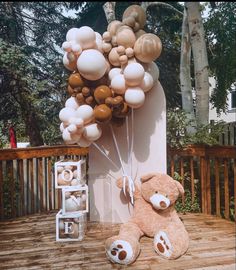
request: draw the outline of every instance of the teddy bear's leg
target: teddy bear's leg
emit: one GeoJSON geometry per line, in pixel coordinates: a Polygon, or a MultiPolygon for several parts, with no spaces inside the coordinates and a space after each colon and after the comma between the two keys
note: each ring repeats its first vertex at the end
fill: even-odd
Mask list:
{"type": "Polygon", "coordinates": [[[177,228],[173,229],[173,227],[166,227],[168,228],[158,231],[154,237],[154,248],[157,253],[162,256],[168,259],[175,259],[179,257],[185,253],[187,251],[189,242],[188,234],[184,228],[177,228]]]}
{"type": "Polygon", "coordinates": [[[105,247],[107,256],[112,262],[122,264],[128,265],[134,262],[138,256],[140,252],[140,246],[139,241],[140,237],[144,234],[142,232],[137,225],[131,222],[127,223],[122,225],[121,226],[119,234],[120,235],[114,236],[106,240],[105,247]]]}

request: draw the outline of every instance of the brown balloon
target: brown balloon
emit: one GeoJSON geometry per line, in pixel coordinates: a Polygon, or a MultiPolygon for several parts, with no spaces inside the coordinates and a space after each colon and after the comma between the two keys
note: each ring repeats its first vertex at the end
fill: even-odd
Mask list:
{"type": "Polygon", "coordinates": [[[148,33],[149,34],[144,34],[138,38],[136,42],[135,41],[134,49],[135,57],[142,62],[147,63],[149,63],[153,61],[159,57],[161,53],[162,49],[162,44],[160,38],[154,34],[148,33]]]}
{"type": "Polygon", "coordinates": [[[144,26],[146,22],[146,14],[144,10],[141,6],[137,5],[132,5],[130,6],[124,11],[122,21],[131,16],[133,16],[133,14],[138,14],[135,17],[136,22],[140,23],[139,24],[139,27],[142,29],[144,26]]]}
{"type": "Polygon", "coordinates": [[[110,108],[105,104],[103,104],[96,106],[94,109],[94,116],[96,121],[101,122],[106,122],[110,120],[112,116],[112,112],[110,108]]]}
{"type": "Polygon", "coordinates": [[[105,103],[105,99],[112,96],[112,92],[110,88],[108,86],[104,85],[101,85],[97,87],[94,92],[94,97],[96,101],[98,104],[102,104],[105,103]]]}
{"type": "Polygon", "coordinates": [[[84,85],[84,83],[79,73],[77,72],[72,74],[71,74],[69,78],[69,85],[73,88],[79,87],[83,87],[84,85]]]}

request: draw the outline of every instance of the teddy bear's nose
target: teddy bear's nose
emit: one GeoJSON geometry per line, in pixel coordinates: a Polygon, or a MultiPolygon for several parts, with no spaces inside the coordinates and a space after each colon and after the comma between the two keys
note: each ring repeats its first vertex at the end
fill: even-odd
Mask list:
{"type": "Polygon", "coordinates": [[[167,206],[165,202],[163,201],[161,201],[160,204],[161,207],[164,208],[167,206]]]}

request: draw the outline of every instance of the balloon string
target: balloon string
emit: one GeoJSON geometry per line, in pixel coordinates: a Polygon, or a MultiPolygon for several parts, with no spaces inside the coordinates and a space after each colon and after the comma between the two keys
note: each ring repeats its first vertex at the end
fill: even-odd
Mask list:
{"type": "Polygon", "coordinates": [[[95,142],[91,143],[98,149],[100,153],[101,153],[112,163],[114,167],[116,167],[117,170],[119,170],[119,167],[112,161],[113,160],[109,158],[107,154],[106,154],[104,150],[102,150],[95,142]]]}
{"type": "Polygon", "coordinates": [[[126,133],[127,137],[126,135],[127,141],[127,146],[128,152],[127,150],[128,156],[128,165],[129,167],[130,153],[130,147],[129,132],[129,119],[127,115],[126,117],[126,133]]]}
{"type": "Polygon", "coordinates": [[[125,172],[123,164],[121,157],[121,156],[117,142],[114,132],[112,125],[110,123],[110,127],[113,139],[117,153],[119,158],[122,169],[123,175],[125,175],[125,172]]]}
{"type": "Polygon", "coordinates": [[[133,173],[132,162],[133,164],[132,159],[133,146],[134,142],[134,111],[132,107],[131,112],[131,144],[130,148],[129,159],[128,164],[129,162],[130,174],[132,178],[133,173]]]}
{"type": "Polygon", "coordinates": [[[115,146],[120,162],[122,168],[123,176],[123,191],[126,196],[125,190],[126,182],[126,177],[128,180],[129,190],[131,201],[132,206],[134,202],[133,197],[133,193],[135,189],[134,184],[132,177],[132,176],[126,174],[123,164],[121,156],[117,142],[112,125],[110,123],[110,127],[113,139],[115,146]]]}

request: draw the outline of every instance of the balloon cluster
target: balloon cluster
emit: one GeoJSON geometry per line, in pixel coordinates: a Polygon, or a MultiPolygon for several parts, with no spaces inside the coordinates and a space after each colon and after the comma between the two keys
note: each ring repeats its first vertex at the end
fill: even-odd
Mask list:
{"type": "Polygon", "coordinates": [[[145,93],[152,89],[159,76],[159,69],[153,61],[160,56],[162,49],[162,43],[158,36],[150,33],[146,33],[143,29],[146,21],[146,15],[143,9],[138,5],[132,5],[126,9],[123,15],[122,21],[114,20],[108,25],[107,30],[102,36],[89,27],[73,28],[68,31],[66,37],[66,41],[61,45],[64,51],[63,62],[64,66],[73,73],[69,76],[67,92],[71,97],[66,101],[65,106],[60,112],[59,117],[62,122],[60,128],[64,142],[67,144],[74,144],[76,143],[82,147],[86,147],[99,138],[102,134],[101,123],[108,123],[111,119],[122,118],[126,117],[129,113],[131,108],[139,108],[144,104],[145,98],[145,93]]]}

